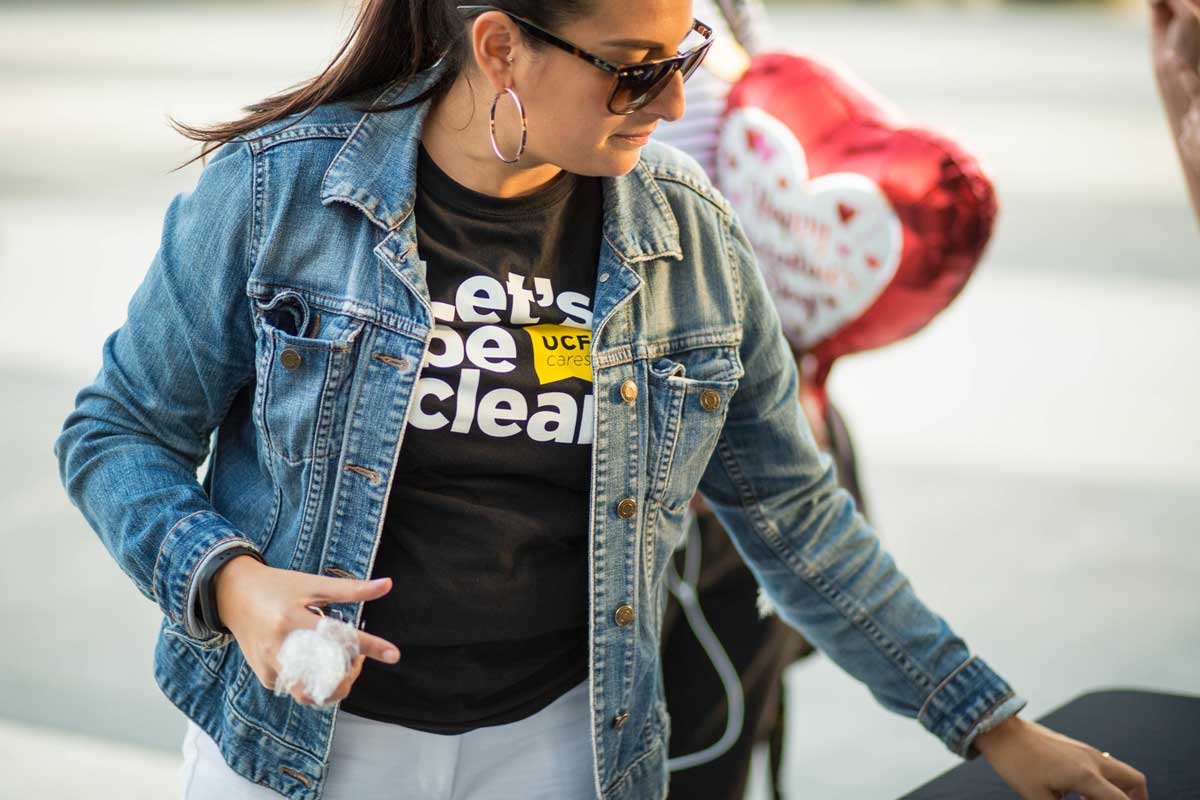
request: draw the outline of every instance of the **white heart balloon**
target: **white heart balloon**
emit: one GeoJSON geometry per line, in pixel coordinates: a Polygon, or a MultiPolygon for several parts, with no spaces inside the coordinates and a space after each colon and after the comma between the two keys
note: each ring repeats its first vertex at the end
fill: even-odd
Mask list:
{"type": "Polygon", "coordinates": [[[717,184],[736,210],[780,314],[785,334],[794,346],[805,352],[866,312],[891,281],[901,260],[902,230],[900,219],[877,183],[856,173],[833,173],[810,179],[805,150],[784,123],[761,109],[748,107],[732,111],[724,120],[717,153],[717,184]]]}

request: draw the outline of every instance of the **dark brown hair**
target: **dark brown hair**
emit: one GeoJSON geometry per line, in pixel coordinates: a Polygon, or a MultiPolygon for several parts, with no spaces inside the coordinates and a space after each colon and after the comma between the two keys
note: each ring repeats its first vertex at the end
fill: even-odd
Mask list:
{"type": "MultiPolygon", "coordinates": [[[[247,114],[240,119],[205,127],[188,125],[170,117],[171,126],[184,136],[202,143],[201,152],[175,169],[182,168],[220,146],[272,122],[299,114],[293,125],[321,104],[347,99],[375,87],[411,79],[444,56],[448,66],[438,81],[418,96],[402,103],[372,108],[366,104],[355,109],[363,113],[378,113],[400,109],[443,96],[461,71],[468,56],[465,17],[457,11],[455,0],[363,0],[351,31],[327,67],[319,75],[243,108],[247,114]]],[[[552,29],[571,16],[586,12],[592,0],[493,0],[492,5],[552,29]]],[[[537,46],[537,42],[527,39],[529,46],[537,46]]]]}

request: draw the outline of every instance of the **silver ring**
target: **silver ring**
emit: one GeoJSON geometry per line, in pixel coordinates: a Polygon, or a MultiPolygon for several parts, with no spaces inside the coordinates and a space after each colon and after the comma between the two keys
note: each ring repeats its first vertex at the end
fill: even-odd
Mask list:
{"type": "MultiPolygon", "coordinates": [[[[305,608],[323,617],[327,616],[323,607],[314,603],[306,605],[305,608]]],[[[330,610],[329,615],[338,620],[344,622],[345,620],[340,610],[335,608],[330,610]]]]}

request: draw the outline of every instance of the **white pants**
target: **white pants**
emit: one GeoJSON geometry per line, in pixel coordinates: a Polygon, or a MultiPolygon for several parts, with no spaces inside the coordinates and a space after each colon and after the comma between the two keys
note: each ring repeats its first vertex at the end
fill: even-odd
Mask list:
{"type": "MultiPolygon", "coordinates": [[[[505,725],[480,728],[461,735],[441,735],[422,732],[353,715],[339,709],[335,722],[330,768],[322,800],[595,800],[591,735],[591,719],[586,679],[541,711],[525,719],[505,725]]],[[[226,765],[215,742],[191,720],[182,745],[184,760],[180,773],[183,800],[278,800],[280,794],[241,777],[226,765]]]]}

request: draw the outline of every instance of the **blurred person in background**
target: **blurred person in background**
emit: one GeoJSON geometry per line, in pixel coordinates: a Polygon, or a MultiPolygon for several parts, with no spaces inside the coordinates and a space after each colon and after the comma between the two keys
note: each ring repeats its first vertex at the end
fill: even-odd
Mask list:
{"type": "Polygon", "coordinates": [[[1200,0],[1153,0],[1151,39],[1154,71],[1176,148],[1180,159],[1193,208],[1200,224],[1200,73],[1200,0]]]}
{"type": "Polygon", "coordinates": [[[662,695],[660,633],[665,572],[689,502],[699,488],[780,612],[889,709],[916,719],[959,757],[982,756],[1026,799],[1079,789],[1093,800],[1147,799],[1145,777],[1125,763],[1017,715],[1026,702],[920,599],[841,487],[798,408],[795,363],[739,222],[691,158],[649,140],[658,122],[683,116],[683,81],[703,59],[713,35],[685,0],[503,0],[491,6],[369,0],[331,67],[312,80],[249,107],[244,118],[208,129],[180,128],[214,152],[193,191],[177,196],[166,211],[161,244],[120,328],[104,340],[100,373],[80,394],[53,447],[67,494],[138,589],[163,611],[153,670],[160,689],[189,719],[183,774],[185,800],[425,797],[657,800],[666,794],[669,721],[662,695]],[[318,626],[316,606],[353,620],[361,652],[341,686],[320,706],[297,684],[276,695],[277,655],[288,634],[318,626]],[[539,357],[565,337],[580,358],[539,357]]]}

